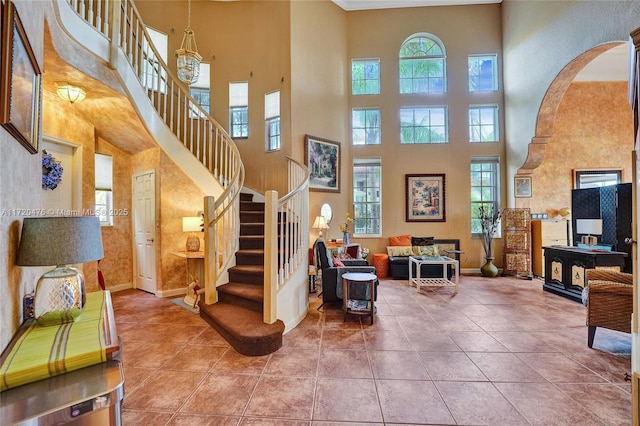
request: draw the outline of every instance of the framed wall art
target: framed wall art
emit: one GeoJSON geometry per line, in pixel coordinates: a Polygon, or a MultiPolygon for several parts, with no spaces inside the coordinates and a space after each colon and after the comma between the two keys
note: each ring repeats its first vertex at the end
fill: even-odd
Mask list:
{"type": "Polygon", "coordinates": [[[13,2],[6,0],[3,6],[2,15],[1,39],[2,45],[0,83],[0,124],[31,153],[37,153],[40,131],[41,100],[40,96],[41,86],[41,72],[17,11],[13,2]]]}
{"type": "Polygon", "coordinates": [[[340,143],[326,139],[309,135],[305,135],[305,163],[310,171],[309,191],[332,192],[340,192],[340,143]]]}
{"type": "Polygon", "coordinates": [[[405,174],[406,214],[406,222],[422,222],[427,221],[442,222],[446,222],[445,207],[445,174],[405,174]]]}
{"type": "Polygon", "coordinates": [[[515,197],[518,198],[528,198],[532,197],[532,178],[529,176],[524,176],[520,177],[516,176],[514,179],[515,197]]]}

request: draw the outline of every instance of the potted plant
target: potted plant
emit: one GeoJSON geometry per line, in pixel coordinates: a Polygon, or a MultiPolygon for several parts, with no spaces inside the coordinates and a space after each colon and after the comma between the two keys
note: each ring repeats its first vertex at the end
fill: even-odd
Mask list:
{"type": "Polygon", "coordinates": [[[492,254],[492,241],[498,229],[502,213],[499,209],[495,210],[489,206],[481,205],[478,210],[478,216],[481,226],[481,240],[485,254],[486,263],[480,268],[483,276],[494,277],[498,275],[498,268],[493,263],[494,258],[492,254]]]}

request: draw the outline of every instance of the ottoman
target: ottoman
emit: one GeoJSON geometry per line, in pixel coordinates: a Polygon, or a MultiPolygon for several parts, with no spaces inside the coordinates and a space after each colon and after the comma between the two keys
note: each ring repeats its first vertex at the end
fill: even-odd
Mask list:
{"type": "Polygon", "coordinates": [[[379,278],[385,278],[388,276],[389,264],[389,258],[388,254],[378,253],[373,254],[372,262],[372,266],[374,266],[376,270],[376,273],[379,278]]]}

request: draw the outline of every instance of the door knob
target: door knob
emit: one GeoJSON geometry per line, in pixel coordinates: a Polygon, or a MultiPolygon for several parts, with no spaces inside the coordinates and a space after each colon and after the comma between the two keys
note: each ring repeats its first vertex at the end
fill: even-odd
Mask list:
{"type": "Polygon", "coordinates": [[[624,242],[629,245],[634,244],[638,242],[629,237],[628,237],[624,239],[624,242]]]}
{"type": "Polygon", "coordinates": [[[150,239],[145,240],[148,242],[154,242],[154,239],[152,238],[150,239]]]}

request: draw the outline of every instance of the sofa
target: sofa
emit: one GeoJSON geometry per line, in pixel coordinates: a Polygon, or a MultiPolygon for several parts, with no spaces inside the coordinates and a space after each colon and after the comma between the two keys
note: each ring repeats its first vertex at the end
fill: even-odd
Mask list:
{"type": "MultiPolygon", "coordinates": [[[[409,256],[414,255],[430,255],[434,256],[445,255],[459,261],[460,252],[458,239],[436,239],[432,237],[415,237],[409,236],[410,246],[397,244],[406,244],[406,240],[395,240],[390,237],[390,246],[386,247],[389,257],[389,274],[393,280],[407,280],[409,277],[408,264],[409,266],[409,256]],[[451,253],[445,253],[446,250],[455,251],[451,253]]],[[[442,266],[438,265],[430,265],[424,264],[421,268],[421,277],[442,277],[442,266]]],[[[448,278],[451,279],[454,270],[448,264],[448,278]]],[[[414,266],[413,276],[416,276],[417,272],[414,266]]]]}

